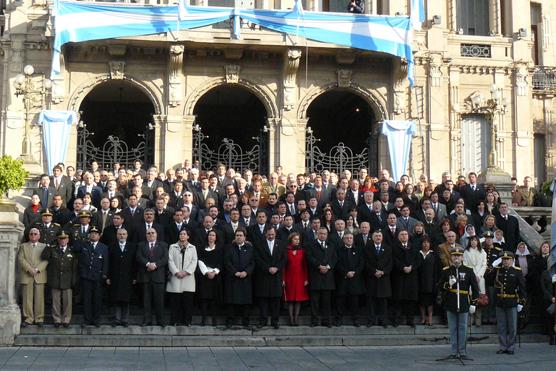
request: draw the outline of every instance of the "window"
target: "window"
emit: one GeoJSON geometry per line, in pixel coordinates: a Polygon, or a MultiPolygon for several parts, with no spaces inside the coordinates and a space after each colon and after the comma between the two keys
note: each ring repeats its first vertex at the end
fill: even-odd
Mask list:
{"type": "Polygon", "coordinates": [[[484,115],[468,115],[463,118],[461,125],[462,130],[461,147],[462,173],[467,174],[472,171],[478,173],[485,169],[487,166],[488,157],[491,147],[490,125],[487,119],[484,115]]]}
{"type": "Polygon", "coordinates": [[[488,1],[484,0],[457,0],[457,29],[462,31],[465,35],[482,35],[486,36],[489,35],[489,14],[488,1]]]}
{"type": "Polygon", "coordinates": [[[544,134],[534,134],[534,175],[537,185],[542,184],[546,179],[546,140],[544,134]]]}

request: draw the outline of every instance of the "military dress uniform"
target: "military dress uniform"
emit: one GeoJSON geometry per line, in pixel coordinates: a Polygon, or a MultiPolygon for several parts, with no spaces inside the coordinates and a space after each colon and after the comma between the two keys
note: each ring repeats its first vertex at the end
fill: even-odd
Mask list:
{"type": "MultiPolygon", "coordinates": [[[[60,224],[51,222],[50,223],[46,223],[43,221],[36,223],[33,227],[38,229],[40,232],[40,242],[45,243],[48,247],[57,245],[57,237],[60,232],[62,228],[61,228],[60,224]]],[[[49,208],[42,211],[42,216],[53,216],[53,215],[49,208]]]]}
{"type": "MultiPolygon", "coordinates": [[[[443,294],[444,307],[446,308],[451,342],[451,357],[459,355],[463,357],[466,355],[466,336],[468,315],[471,306],[475,306],[479,293],[478,283],[473,269],[462,264],[458,268],[452,265],[443,268],[438,286],[443,294]],[[459,282],[459,291],[458,288],[458,280],[459,282]]],[[[463,255],[463,248],[457,247],[450,251],[451,255],[463,255]]]]}
{"type": "MultiPolygon", "coordinates": [[[[64,327],[68,327],[72,316],[72,290],[77,281],[77,256],[69,244],[63,248],[58,244],[46,247],[43,251],[41,257],[48,261],[47,274],[47,279],[52,295],[52,315],[55,326],[63,325],[64,327]]],[[[70,238],[66,231],[61,231],[58,235],[58,239],[70,238]]]]}
{"type": "MultiPolygon", "coordinates": [[[[525,281],[519,267],[512,266],[507,268],[501,265],[488,272],[486,276],[486,284],[494,288],[496,296],[496,308],[497,328],[499,339],[500,349],[498,353],[514,354],[514,349],[517,330],[517,313],[521,310],[526,300],[526,294],[525,281]],[[519,305],[521,309],[517,309],[519,305]]],[[[509,251],[505,251],[501,258],[504,259],[514,259],[514,254],[509,251]]]]}
{"type": "MultiPolygon", "coordinates": [[[[496,296],[495,291],[493,287],[487,285],[485,288],[489,301],[489,303],[487,307],[483,309],[483,323],[489,324],[491,323],[495,323],[496,313],[496,296]]],[[[489,248],[483,245],[483,248],[487,255],[487,267],[485,275],[493,270],[493,263],[502,256],[504,251],[498,246],[494,245],[489,248]]],[[[490,231],[486,231],[483,235],[483,237],[487,237],[494,238],[494,233],[490,231]]]]}

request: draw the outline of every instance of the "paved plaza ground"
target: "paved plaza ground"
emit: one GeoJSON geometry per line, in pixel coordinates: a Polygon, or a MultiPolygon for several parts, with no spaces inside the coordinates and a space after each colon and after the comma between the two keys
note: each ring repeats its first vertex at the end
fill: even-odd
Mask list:
{"type": "Polygon", "coordinates": [[[231,348],[221,347],[203,348],[199,347],[179,348],[125,348],[103,347],[73,348],[42,348],[22,347],[0,348],[0,370],[189,370],[248,370],[252,369],[269,370],[401,370],[453,370],[463,368],[471,370],[518,370],[551,371],[556,370],[556,346],[540,344],[523,344],[513,356],[494,354],[498,347],[491,345],[474,345],[468,348],[468,354],[475,359],[462,366],[457,361],[439,362],[435,360],[446,355],[449,350],[448,346],[355,347],[265,347],[259,348],[241,347],[231,348]]]}

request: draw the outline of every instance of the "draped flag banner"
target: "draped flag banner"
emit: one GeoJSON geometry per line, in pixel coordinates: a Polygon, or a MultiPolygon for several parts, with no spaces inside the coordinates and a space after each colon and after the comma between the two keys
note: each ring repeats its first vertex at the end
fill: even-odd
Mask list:
{"type": "Polygon", "coordinates": [[[406,173],[408,164],[412,138],[416,131],[416,126],[415,121],[387,120],[383,121],[382,132],[387,138],[392,171],[392,176],[395,181],[399,181],[402,175],[406,173]]]}
{"type": "Polygon", "coordinates": [[[551,237],[551,252],[548,264],[548,268],[552,274],[556,274],[556,178],[552,182],[551,191],[553,192],[552,211],[551,237]]]}
{"type": "Polygon", "coordinates": [[[71,127],[73,124],[77,122],[77,114],[73,111],[62,111],[44,110],[40,113],[38,122],[43,126],[43,139],[48,168],[50,174],[55,164],[65,161],[68,146],[71,127]]]}
{"type": "Polygon", "coordinates": [[[233,38],[240,38],[240,18],[272,30],[292,35],[299,35],[311,40],[390,54],[403,59],[408,63],[408,76],[411,86],[413,82],[412,28],[410,16],[374,16],[344,13],[312,12],[303,11],[300,3],[292,10],[266,10],[187,6],[180,0],[180,5],[168,5],[150,6],[79,2],[59,0],[54,3],[55,25],[55,36],[52,69],[52,77],[56,78],[60,73],[60,55],[62,47],[66,43],[125,37],[137,36],[197,28],[221,22],[234,18],[233,38]]]}
{"type": "Polygon", "coordinates": [[[422,24],[426,19],[424,0],[411,0],[410,12],[410,16],[413,29],[417,30],[421,30],[422,24]]]}

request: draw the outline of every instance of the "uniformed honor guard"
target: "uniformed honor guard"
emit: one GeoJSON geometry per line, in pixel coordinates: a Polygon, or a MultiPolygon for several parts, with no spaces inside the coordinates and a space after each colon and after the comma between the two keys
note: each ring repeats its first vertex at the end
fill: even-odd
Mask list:
{"type": "Polygon", "coordinates": [[[466,354],[466,336],[468,313],[474,314],[476,307],[475,307],[479,292],[478,284],[473,269],[462,264],[464,251],[462,247],[455,247],[450,250],[450,257],[452,265],[444,267],[438,286],[443,293],[444,305],[447,311],[448,326],[450,331],[451,351],[449,359],[469,359],[466,354]]]}
{"type": "Polygon", "coordinates": [[[526,300],[526,294],[525,283],[520,268],[513,266],[514,262],[514,254],[509,251],[504,251],[503,256],[493,263],[494,269],[489,272],[486,277],[486,284],[494,288],[496,296],[496,308],[497,328],[499,339],[500,348],[496,354],[514,354],[514,350],[517,328],[517,313],[522,310],[526,300]]]}
{"type": "Polygon", "coordinates": [[[46,245],[40,242],[40,231],[36,228],[31,228],[28,234],[29,241],[22,243],[17,254],[17,258],[20,268],[20,281],[22,290],[23,308],[23,314],[24,320],[21,325],[23,327],[34,323],[42,327],[44,319],[44,286],[47,280],[46,268],[49,262],[41,257],[46,245]]]}
{"type": "Polygon", "coordinates": [[[34,227],[40,230],[40,242],[45,243],[48,247],[53,246],[57,244],[57,236],[61,229],[61,226],[57,223],[53,223],[53,214],[51,210],[47,208],[41,212],[41,222],[35,223],[34,227]]]}
{"type": "Polygon", "coordinates": [[[70,233],[71,243],[75,246],[77,242],[89,242],[89,231],[92,227],[91,222],[91,213],[85,209],[78,214],[79,222],[78,224],[73,224],[70,228],[70,233]]]}
{"type": "Polygon", "coordinates": [[[54,322],[54,326],[57,328],[61,326],[68,327],[70,323],[72,314],[72,289],[75,285],[77,280],[77,257],[69,244],[69,235],[62,229],[57,236],[58,241],[56,245],[47,247],[44,250],[41,257],[48,261],[47,273],[48,285],[50,287],[52,295],[52,315],[54,322]]]}
{"type": "Polygon", "coordinates": [[[84,314],[84,320],[82,327],[87,325],[100,326],[100,318],[102,299],[102,289],[104,281],[107,279],[109,263],[108,250],[107,246],[99,242],[100,236],[100,231],[94,226],[89,228],[89,241],[77,241],[73,249],[79,253],[79,273],[83,298],[84,314]]]}
{"type": "MultiPolygon", "coordinates": [[[[493,262],[500,258],[503,252],[503,250],[499,247],[494,245],[494,233],[488,230],[483,233],[484,242],[483,243],[483,248],[487,255],[487,268],[484,276],[493,270],[493,262]]],[[[489,303],[487,307],[483,309],[483,323],[487,324],[491,324],[496,322],[495,318],[496,316],[496,297],[494,287],[486,285],[485,289],[489,300],[489,303]]]]}

